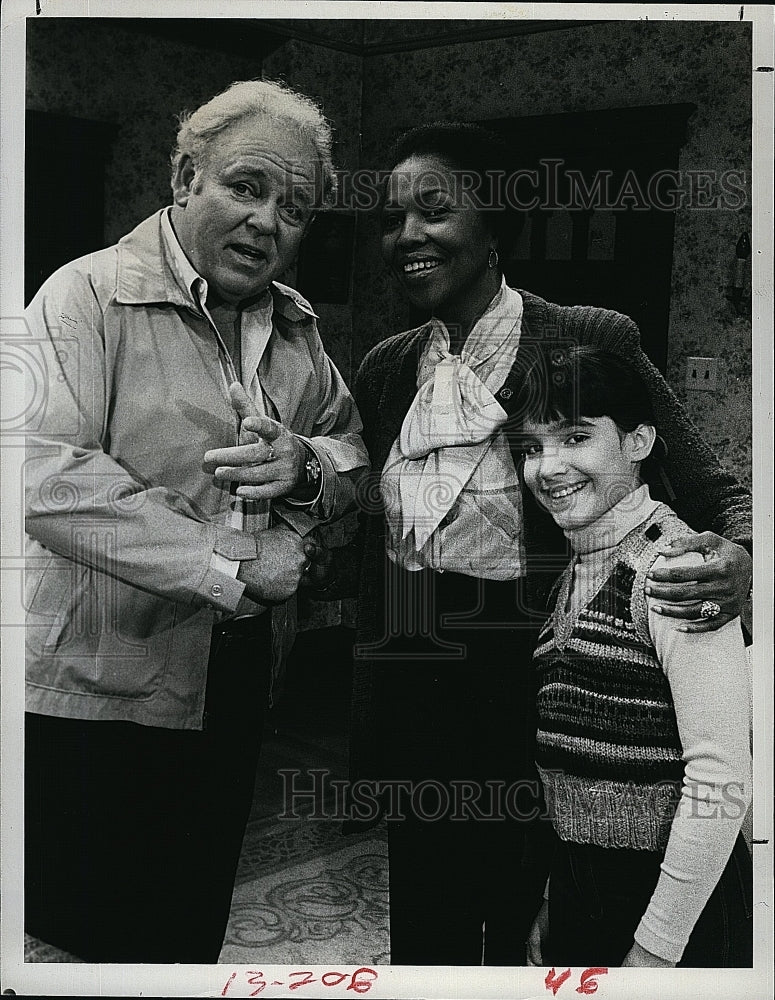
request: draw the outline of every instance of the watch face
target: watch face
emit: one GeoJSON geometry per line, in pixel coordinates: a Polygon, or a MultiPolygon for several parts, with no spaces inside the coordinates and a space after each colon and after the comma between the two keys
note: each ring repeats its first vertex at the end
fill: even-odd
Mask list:
{"type": "Polygon", "coordinates": [[[317,457],[310,456],[308,457],[305,465],[308,483],[310,485],[316,485],[319,483],[322,473],[321,467],[317,457]]]}

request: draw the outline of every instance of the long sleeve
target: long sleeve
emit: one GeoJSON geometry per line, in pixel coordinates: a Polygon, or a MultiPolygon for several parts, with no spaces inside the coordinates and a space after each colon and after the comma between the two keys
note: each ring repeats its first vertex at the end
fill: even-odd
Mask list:
{"type": "MultiPolygon", "coordinates": [[[[26,531],[46,549],[115,576],[132,585],[173,600],[208,603],[228,612],[235,608],[245,587],[212,565],[213,552],[233,560],[257,558],[257,544],[254,536],[214,523],[183,492],[144,479],[138,471],[124,466],[109,454],[111,391],[115,362],[106,349],[104,320],[105,302],[90,271],[77,262],[61,270],[45,284],[27,311],[27,320],[40,361],[44,400],[35,431],[28,439],[25,471],[26,531]]],[[[136,405],[143,407],[142,388],[136,405]]],[[[166,433],[161,423],[157,434],[166,433]]]]}
{"type": "Polygon", "coordinates": [[[318,378],[318,403],[310,433],[299,435],[314,451],[321,465],[322,477],[322,490],[315,503],[305,508],[292,503],[283,505],[281,518],[302,532],[320,523],[334,522],[354,508],[358,481],[368,471],[369,462],[367,453],[361,438],[362,424],[358,409],[337,368],[325,353],[321,341],[316,337],[314,363],[318,378]]]}
{"type": "MultiPolygon", "coordinates": [[[[749,678],[740,621],[734,620],[715,632],[691,634],[679,631],[675,620],[660,616],[649,610],[649,630],[671,688],[682,746],[685,772],[681,796],[655,891],[635,935],[636,941],[651,952],[670,961],[679,961],[695,924],[718,881],[730,855],[751,798],[749,678]]],[[[685,558],[696,561],[702,558],[690,552],[685,558]]]]}

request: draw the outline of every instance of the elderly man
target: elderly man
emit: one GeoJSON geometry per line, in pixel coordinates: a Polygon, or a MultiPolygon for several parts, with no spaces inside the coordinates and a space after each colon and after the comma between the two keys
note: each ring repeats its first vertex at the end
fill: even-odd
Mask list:
{"type": "Polygon", "coordinates": [[[26,927],[28,932],[91,962],[216,962],[223,939],[241,842],[249,813],[265,704],[275,691],[293,628],[292,598],[301,582],[322,583],[326,561],[311,529],[352,507],[356,479],[367,463],[356,408],[338,372],[323,350],[312,309],[295,291],[275,281],[293,263],[315,210],[330,201],[333,188],[330,129],[314,102],[274,82],[238,82],[182,120],[173,161],[173,204],[147,219],[114,246],[69,263],[46,282],[28,309],[28,323],[45,350],[48,378],[46,412],[29,447],[26,470],[28,554],[26,773],[26,927]]]}

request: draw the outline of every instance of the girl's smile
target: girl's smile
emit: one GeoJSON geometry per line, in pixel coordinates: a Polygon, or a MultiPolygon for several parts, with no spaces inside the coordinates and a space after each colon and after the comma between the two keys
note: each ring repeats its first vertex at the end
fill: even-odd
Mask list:
{"type": "Polygon", "coordinates": [[[578,421],[560,420],[547,424],[526,421],[524,425],[525,445],[524,475],[526,483],[540,503],[564,530],[584,527],[596,521],[624,497],[640,485],[639,464],[650,449],[651,435],[642,433],[643,425],[628,433],[622,432],[610,417],[582,417],[578,421]]]}

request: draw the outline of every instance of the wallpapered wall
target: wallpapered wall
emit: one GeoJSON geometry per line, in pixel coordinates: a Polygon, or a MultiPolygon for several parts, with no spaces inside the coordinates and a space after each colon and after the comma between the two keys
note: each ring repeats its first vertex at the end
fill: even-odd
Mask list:
{"type": "MultiPolygon", "coordinates": [[[[440,118],[472,120],[684,102],[697,104],[680,161],[680,170],[739,170],[750,173],[751,84],[750,25],[735,23],[653,23],[615,22],[529,35],[366,57],[363,76],[363,166],[378,166],[391,137],[403,128],[440,118]]],[[[667,377],[721,457],[743,481],[750,483],[750,320],[737,316],[723,294],[739,233],[750,232],[750,206],[737,211],[687,209],[677,212],[672,280],[667,377]],[[720,357],[724,367],[717,393],[684,393],[684,359],[691,355],[720,357]]],[[[360,230],[354,280],[354,356],[405,325],[406,314],[380,261],[375,220],[366,220],[360,230]]]]}
{"type": "Polygon", "coordinates": [[[113,122],[120,126],[106,170],[105,245],[110,245],[161,206],[171,203],[169,154],[174,143],[178,114],[185,109],[191,110],[235,80],[261,76],[260,62],[202,48],[123,29],[118,19],[60,19],[34,32],[28,43],[27,80],[27,105],[29,109],[113,122]]]}
{"type": "MultiPolygon", "coordinates": [[[[619,22],[361,58],[314,43],[289,39],[262,62],[207,49],[204,35],[201,47],[130,33],[115,22],[84,20],[60,24],[57,33],[37,35],[28,55],[28,108],[121,123],[107,171],[105,240],[111,243],[170,198],[167,155],[174,139],[177,112],[194,107],[235,79],[257,76],[279,77],[320,99],[337,132],[336,163],[341,167],[377,166],[392,135],[406,127],[437,118],[485,119],[680,102],[697,103],[681,158],[680,169],[750,169],[750,24],[619,22]]],[[[737,316],[723,295],[739,234],[750,229],[749,206],[737,211],[683,209],[677,213],[671,295],[668,378],[724,461],[745,481],[750,483],[750,320],[737,316]],[[719,357],[724,365],[717,393],[684,393],[684,359],[693,354],[719,357]]],[[[405,326],[406,313],[381,262],[375,218],[359,218],[350,301],[345,305],[318,304],[324,342],[348,379],[370,345],[405,326]]],[[[381,22],[380,40],[405,37],[406,22],[381,22]]]]}

